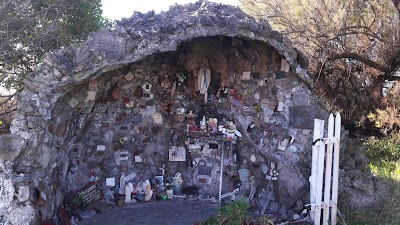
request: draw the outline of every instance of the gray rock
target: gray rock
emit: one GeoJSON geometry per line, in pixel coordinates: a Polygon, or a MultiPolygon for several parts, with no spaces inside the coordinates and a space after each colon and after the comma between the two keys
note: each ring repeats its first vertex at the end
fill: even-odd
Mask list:
{"type": "Polygon", "coordinates": [[[273,213],[277,213],[279,210],[279,203],[272,201],[271,201],[268,206],[268,208],[267,208],[269,212],[273,213]]]}
{"type": "Polygon", "coordinates": [[[296,214],[295,214],[292,216],[293,220],[298,220],[302,217],[300,215],[296,214]]]}
{"type": "Polygon", "coordinates": [[[80,217],[84,219],[87,219],[93,217],[96,213],[95,211],[91,210],[83,210],[85,211],[80,211],[79,214],[80,217]]]}
{"type": "Polygon", "coordinates": [[[267,174],[267,173],[269,169],[268,165],[266,163],[262,163],[260,168],[263,174],[267,174]]]}
{"type": "Polygon", "coordinates": [[[24,224],[37,225],[41,224],[40,221],[40,217],[38,212],[35,208],[35,207],[30,204],[25,204],[27,205],[14,205],[9,209],[9,213],[4,216],[6,221],[7,221],[11,224],[24,224]]]}
{"type": "Polygon", "coordinates": [[[23,202],[27,201],[28,199],[29,201],[30,194],[30,190],[29,186],[19,186],[18,189],[17,195],[18,201],[23,202]]]}
{"type": "Polygon", "coordinates": [[[304,93],[300,93],[302,94],[293,94],[293,102],[295,106],[308,106],[309,104],[309,95],[304,93]]]}
{"type": "Polygon", "coordinates": [[[100,212],[101,213],[109,212],[113,207],[113,206],[103,201],[95,201],[97,202],[93,203],[93,209],[94,209],[100,212]]]}
{"type": "Polygon", "coordinates": [[[299,107],[291,107],[289,108],[290,118],[290,124],[293,128],[304,129],[313,129],[314,121],[316,117],[316,110],[318,110],[314,107],[301,106],[299,107]]]}
{"type": "Polygon", "coordinates": [[[17,159],[21,154],[27,150],[27,142],[19,136],[14,134],[6,134],[0,136],[0,158],[5,161],[13,161],[17,159]]]}
{"type": "Polygon", "coordinates": [[[293,210],[287,210],[287,214],[289,219],[294,217],[295,213],[293,210]]]}
{"type": "Polygon", "coordinates": [[[288,219],[288,215],[286,207],[284,205],[279,209],[279,213],[281,217],[281,218],[285,220],[288,219]]]}

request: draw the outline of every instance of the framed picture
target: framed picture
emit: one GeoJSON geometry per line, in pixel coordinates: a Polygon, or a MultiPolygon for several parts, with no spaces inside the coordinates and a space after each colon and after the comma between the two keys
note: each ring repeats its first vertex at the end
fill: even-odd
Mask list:
{"type": "Polygon", "coordinates": [[[171,146],[171,148],[169,150],[169,161],[186,161],[186,148],[181,146],[171,146]]]}

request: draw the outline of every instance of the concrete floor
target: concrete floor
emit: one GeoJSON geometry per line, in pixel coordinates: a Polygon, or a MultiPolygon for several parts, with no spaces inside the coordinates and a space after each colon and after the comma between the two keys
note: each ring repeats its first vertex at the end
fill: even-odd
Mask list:
{"type": "Polygon", "coordinates": [[[100,225],[192,225],[198,222],[205,220],[213,215],[217,216],[217,205],[206,203],[193,202],[189,200],[173,200],[171,201],[161,201],[139,202],[127,204],[122,207],[115,206],[112,210],[106,213],[98,213],[94,216],[83,221],[78,222],[78,225],[93,225],[91,224],[100,225]]]}

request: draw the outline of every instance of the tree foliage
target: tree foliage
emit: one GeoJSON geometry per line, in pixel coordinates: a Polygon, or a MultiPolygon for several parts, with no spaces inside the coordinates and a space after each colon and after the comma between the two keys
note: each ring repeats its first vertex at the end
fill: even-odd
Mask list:
{"type": "MultiPolygon", "coordinates": [[[[110,26],[110,22],[102,17],[101,0],[0,0],[0,78],[1,88],[12,89],[17,93],[23,88],[22,80],[40,61],[43,55],[47,52],[76,43],[85,39],[89,33],[110,26]]],[[[10,118],[9,113],[15,109],[15,105],[10,103],[14,94],[7,96],[0,96],[0,116],[9,122],[10,118]]]]}
{"type": "Polygon", "coordinates": [[[0,79],[2,86],[19,90],[23,86],[21,82],[25,75],[31,71],[40,60],[44,53],[85,39],[89,33],[108,26],[109,22],[102,17],[101,0],[0,0],[0,79]]]}
{"type": "Polygon", "coordinates": [[[350,1],[342,0],[241,0],[243,10],[261,20],[266,20],[275,29],[281,32],[291,40],[295,47],[305,54],[309,60],[308,68],[313,76],[315,92],[326,101],[328,107],[343,112],[346,119],[354,121],[358,120],[372,111],[383,106],[386,96],[382,95],[382,89],[386,87],[388,81],[397,81],[399,77],[395,76],[400,66],[400,0],[354,0],[350,1]]]}

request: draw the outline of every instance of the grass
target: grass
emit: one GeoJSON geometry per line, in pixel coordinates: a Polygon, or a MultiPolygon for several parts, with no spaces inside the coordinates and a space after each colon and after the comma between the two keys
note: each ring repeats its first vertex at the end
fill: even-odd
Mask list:
{"type": "Polygon", "coordinates": [[[245,224],[260,225],[271,225],[275,224],[273,219],[269,218],[270,217],[265,216],[255,219],[249,216],[247,209],[251,206],[243,200],[232,202],[222,207],[218,208],[218,217],[211,217],[201,223],[201,225],[241,225],[245,224]]]}
{"type": "Polygon", "coordinates": [[[387,181],[390,187],[390,193],[387,199],[386,199],[381,202],[366,209],[357,209],[359,210],[350,209],[344,210],[346,217],[346,221],[347,225],[400,225],[400,135],[396,134],[380,139],[371,138],[365,141],[365,145],[367,148],[365,152],[366,156],[370,159],[370,163],[368,166],[372,173],[376,176],[387,181]]]}

